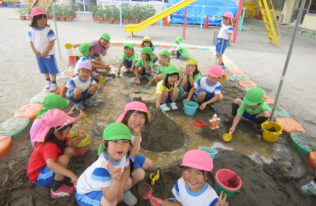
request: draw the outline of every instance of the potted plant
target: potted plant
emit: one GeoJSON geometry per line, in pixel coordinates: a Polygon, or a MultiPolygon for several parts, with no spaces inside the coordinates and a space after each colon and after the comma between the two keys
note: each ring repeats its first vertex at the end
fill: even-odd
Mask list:
{"type": "Polygon", "coordinates": [[[72,21],[73,19],[73,15],[74,13],[71,7],[72,6],[67,6],[69,7],[65,7],[64,14],[67,22],[68,21],[72,21]]]}
{"type": "Polygon", "coordinates": [[[130,9],[128,4],[124,3],[122,5],[122,14],[123,24],[128,24],[130,17],[130,10],[132,9],[130,9]]]}
{"type": "Polygon", "coordinates": [[[29,15],[30,17],[30,12],[31,10],[29,6],[27,5],[21,5],[19,9],[17,11],[19,15],[21,21],[22,20],[26,20],[29,15]]]}
{"type": "Polygon", "coordinates": [[[94,6],[91,6],[92,17],[94,21],[97,21],[98,18],[96,14],[97,14],[98,8],[96,5],[92,5],[94,6]]]}
{"type": "Polygon", "coordinates": [[[105,15],[107,19],[109,24],[113,24],[114,22],[114,11],[115,7],[114,9],[115,6],[112,5],[107,7],[105,15]]]}

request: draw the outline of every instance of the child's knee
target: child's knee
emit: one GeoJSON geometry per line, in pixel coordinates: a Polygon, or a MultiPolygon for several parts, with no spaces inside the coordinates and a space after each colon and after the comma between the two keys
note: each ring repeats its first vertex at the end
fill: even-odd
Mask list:
{"type": "Polygon", "coordinates": [[[198,99],[201,101],[203,101],[205,99],[206,93],[207,92],[200,92],[198,95],[198,99]]]}
{"type": "Polygon", "coordinates": [[[76,152],[74,148],[72,147],[66,147],[64,150],[64,154],[67,155],[71,156],[71,157],[76,155],[76,152]]]}
{"type": "Polygon", "coordinates": [[[97,91],[97,87],[93,85],[89,87],[91,88],[88,89],[88,93],[92,95],[97,91]]]}
{"type": "Polygon", "coordinates": [[[224,97],[221,93],[218,98],[218,102],[222,101],[224,98],[224,97]]]}
{"type": "Polygon", "coordinates": [[[242,101],[240,98],[235,98],[233,101],[234,105],[235,104],[241,105],[242,101]]]}
{"type": "Polygon", "coordinates": [[[147,158],[146,157],[143,167],[144,169],[148,169],[153,167],[153,163],[151,159],[147,158]]]}
{"type": "Polygon", "coordinates": [[[126,184],[124,188],[125,191],[127,191],[132,188],[133,184],[133,182],[132,178],[129,178],[126,183],[126,184]]]}
{"type": "MultiPolygon", "coordinates": [[[[144,179],[145,175],[145,172],[143,168],[139,168],[133,171],[133,180],[132,184],[137,184],[135,183],[139,182],[144,179]]],[[[126,185],[126,190],[127,190],[132,187],[130,186],[129,188],[128,181],[126,185]]]]}
{"type": "Polygon", "coordinates": [[[81,98],[81,96],[82,92],[80,88],[75,88],[74,91],[74,99],[77,100],[81,98]]]}
{"type": "Polygon", "coordinates": [[[258,117],[262,117],[269,118],[271,114],[269,111],[263,111],[265,112],[261,112],[258,116],[258,117]]]}

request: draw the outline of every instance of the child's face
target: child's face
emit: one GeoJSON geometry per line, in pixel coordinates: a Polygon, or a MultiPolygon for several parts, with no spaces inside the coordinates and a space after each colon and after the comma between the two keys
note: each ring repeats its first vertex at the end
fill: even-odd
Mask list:
{"type": "Polygon", "coordinates": [[[47,19],[45,15],[43,15],[42,18],[41,18],[37,20],[37,24],[38,28],[44,28],[42,27],[46,26],[47,22],[47,19]]]}
{"type": "Polygon", "coordinates": [[[200,170],[193,168],[185,168],[183,171],[182,176],[185,182],[188,186],[191,192],[197,192],[201,190],[205,184],[207,179],[206,175],[200,170]]]}
{"type": "Polygon", "coordinates": [[[81,79],[83,80],[87,80],[91,75],[91,71],[87,69],[83,68],[79,70],[78,73],[81,79]]]}
{"type": "Polygon", "coordinates": [[[143,113],[141,113],[136,111],[132,113],[129,118],[127,122],[127,125],[133,132],[134,128],[142,128],[145,124],[146,119],[143,113]]]}
{"type": "Polygon", "coordinates": [[[70,132],[71,128],[69,125],[67,128],[61,131],[55,131],[54,133],[58,140],[63,141],[68,137],[70,132]]]}
{"type": "Polygon", "coordinates": [[[227,25],[230,25],[230,19],[225,17],[224,16],[222,22],[227,25]]]}
{"type": "Polygon", "coordinates": [[[149,41],[145,41],[144,44],[145,47],[150,47],[150,42],[149,41]]]}
{"type": "Polygon", "coordinates": [[[103,47],[108,47],[109,46],[109,42],[106,40],[102,38],[101,37],[100,42],[103,47]]]}
{"type": "Polygon", "coordinates": [[[186,66],[187,73],[194,73],[196,68],[196,66],[192,64],[190,64],[186,66]]]}
{"type": "Polygon", "coordinates": [[[168,76],[168,82],[170,85],[174,85],[175,83],[178,79],[178,75],[172,75],[168,76]]]}
{"type": "Polygon", "coordinates": [[[127,47],[124,48],[124,52],[127,56],[131,56],[133,54],[133,50],[131,48],[127,47]]]}
{"type": "Polygon", "coordinates": [[[130,145],[130,141],[128,140],[111,140],[113,141],[109,141],[107,149],[107,153],[112,161],[117,161],[121,159],[126,155],[129,150],[130,145]]]}
{"type": "Polygon", "coordinates": [[[148,55],[143,53],[142,52],[141,57],[142,59],[147,60],[148,60],[148,55]]]}
{"type": "Polygon", "coordinates": [[[163,65],[168,65],[169,63],[169,58],[167,56],[161,55],[159,57],[159,63],[163,65]]]}
{"type": "Polygon", "coordinates": [[[214,84],[219,81],[220,78],[213,77],[211,76],[206,77],[208,78],[208,82],[211,84],[214,84]]]}

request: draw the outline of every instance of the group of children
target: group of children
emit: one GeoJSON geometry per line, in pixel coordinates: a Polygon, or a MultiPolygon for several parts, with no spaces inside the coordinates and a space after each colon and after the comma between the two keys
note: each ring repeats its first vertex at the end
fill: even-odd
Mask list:
{"type": "MultiPolygon", "coordinates": [[[[77,137],[70,139],[68,138],[70,131],[77,120],[86,117],[82,112],[76,119],[61,110],[50,107],[33,123],[30,133],[31,141],[34,149],[28,163],[27,172],[29,179],[35,184],[41,186],[51,186],[50,193],[52,198],[64,197],[75,193],[76,199],[79,205],[115,205],[123,201],[128,205],[137,205],[137,200],[130,191],[133,186],[144,179],[146,170],[154,165],[149,158],[138,154],[142,139],[141,129],[149,122],[150,114],[145,104],[138,101],[134,101],[127,104],[115,123],[110,124],[103,130],[103,141],[98,150],[99,158],[79,176],[67,168],[72,157],[78,156],[76,145],[87,136],[86,132],[79,128],[77,137]]],[[[181,37],[176,38],[177,47],[173,50],[160,52],[158,56],[154,53],[153,41],[148,37],[143,39],[140,59],[136,56],[133,44],[124,44],[124,54],[119,65],[118,76],[123,66],[130,72],[135,72],[135,83],[140,83],[140,76],[147,76],[149,80],[147,87],[156,83],[156,107],[164,111],[174,110],[178,109],[176,101],[184,97],[184,101],[196,101],[200,104],[199,109],[204,110],[208,105],[212,110],[212,104],[222,101],[224,97],[221,92],[222,86],[220,82],[226,80],[226,75],[221,57],[227,45],[228,38],[231,33],[231,24],[233,16],[225,13],[222,28],[216,49],[220,65],[211,66],[204,78],[198,68],[198,62],[192,58],[187,61],[185,74],[181,81],[179,69],[170,63],[172,55],[181,59],[189,59],[189,51],[181,37]],[[157,71],[152,75],[154,62],[159,60],[157,71]]],[[[164,200],[155,198],[161,205],[206,205],[227,206],[226,197],[218,196],[208,182],[213,166],[213,161],[209,154],[200,150],[191,150],[185,153],[181,164],[183,168],[182,176],[175,184],[172,190],[176,200],[164,200]]],[[[73,46],[78,47],[83,56],[76,63],[75,75],[67,82],[65,96],[73,102],[76,108],[81,111],[85,105],[92,106],[91,98],[102,84],[102,72],[110,71],[111,67],[103,62],[99,55],[105,55],[110,43],[110,35],[104,32],[98,40],[73,46]]],[[[57,88],[56,77],[58,71],[54,55],[53,47],[55,38],[54,32],[49,28],[45,11],[40,8],[33,8],[31,29],[28,35],[32,49],[36,56],[41,73],[45,76],[47,83],[45,87],[54,92],[57,88]]],[[[259,87],[249,90],[244,99],[234,99],[232,106],[232,113],[234,117],[230,132],[234,132],[237,125],[242,117],[261,123],[269,117],[270,109],[263,100],[264,92],[259,87]]]]}

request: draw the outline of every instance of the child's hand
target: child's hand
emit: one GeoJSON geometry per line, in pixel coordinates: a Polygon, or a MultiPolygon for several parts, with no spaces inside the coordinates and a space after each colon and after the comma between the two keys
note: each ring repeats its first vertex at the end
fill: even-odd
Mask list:
{"type": "Polygon", "coordinates": [[[112,165],[110,161],[107,163],[107,168],[110,172],[113,180],[115,181],[119,181],[121,180],[121,176],[122,176],[121,170],[120,168],[116,168],[112,165]]]}
{"type": "Polygon", "coordinates": [[[187,102],[191,100],[187,98],[183,100],[183,102],[187,102]]]}
{"type": "Polygon", "coordinates": [[[235,127],[231,127],[229,130],[230,133],[234,133],[235,129],[235,127]]]}
{"type": "Polygon", "coordinates": [[[226,201],[227,198],[226,193],[225,195],[222,191],[220,194],[219,200],[218,198],[218,201],[215,206],[228,206],[228,203],[226,201]]]}
{"type": "Polygon", "coordinates": [[[44,52],[42,55],[43,58],[46,58],[48,56],[48,52],[44,52]]]}
{"type": "Polygon", "coordinates": [[[82,138],[82,139],[86,137],[87,133],[86,131],[81,128],[78,128],[78,137],[82,138]]]}
{"type": "Polygon", "coordinates": [[[38,51],[35,51],[36,56],[41,57],[42,57],[42,53],[38,51]]]}
{"type": "Polygon", "coordinates": [[[203,110],[204,110],[207,105],[207,103],[203,103],[202,105],[201,103],[200,109],[203,110]]]}
{"type": "Polygon", "coordinates": [[[81,110],[80,109],[79,118],[82,119],[89,117],[81,110]]]}
{"type": "Polygon", "coordinates": [[[71,182],[75,185],[76,185],[78,180],[78,176],[74,175],[75,176],[69,177],[71,178],[71,182]]]}
{"type": "Polygon", "coordinates": [[[136,136],[141,136],[141,131],[140,127],[137,127],[133,129],[136,136]]]}
{"type": "Polygon", "coordinates": [[[177,87],[181,84],[180,83],[181,80],[180,79],[176,81],[174,86],[177,87]]]}

